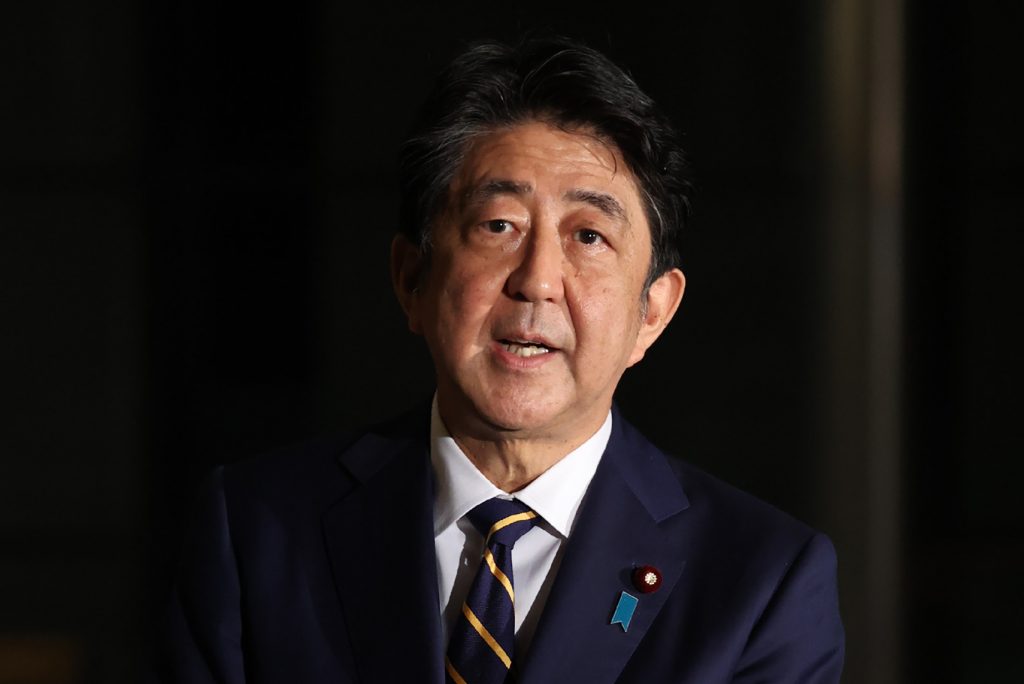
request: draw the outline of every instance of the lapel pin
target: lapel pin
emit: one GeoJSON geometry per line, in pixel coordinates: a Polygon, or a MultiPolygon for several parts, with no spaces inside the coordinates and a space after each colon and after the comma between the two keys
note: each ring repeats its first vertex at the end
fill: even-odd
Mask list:
{"type": "Polygon", "coordinates": [[[628,628],[634,612],[638,603],[638,599],[625,591],[622,591],[615,609],[610,623],[611,625],[620,624],[624,632],[628,631],[628,628]]]}
{"type": "Polygon", "coordinates": [[[636,568],[633,573],[633,581],[634,585],[638,591],[645,594],[652,593],[658,590],[662,583],[662,573],[655,567],[649,565],[645,565],[636,568]]]}

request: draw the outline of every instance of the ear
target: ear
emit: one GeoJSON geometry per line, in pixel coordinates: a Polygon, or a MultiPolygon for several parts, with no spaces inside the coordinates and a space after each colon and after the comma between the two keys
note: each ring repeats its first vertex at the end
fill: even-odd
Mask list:
{"type": "Polygon", "coordinates": [[[658,338],[672,319],[680,304],[685,288],[685,275],[678,269],[672,269],[659,277],[649,288],[646,297],[646,311],[641,324],[635,347],[626,367],[634,365],[642,359],[645,353],[658,338]]]}
{"type": "Polygon", "coordinates": [[[421,334],[422,330],[419,318],[419,286],[422,273],[423,259],[421,250],[416,246],[404,235],[399,234],[394,237],[391,246],[390,264],[393,289],[398,300],[407,317],[409,329],[414,333],[421,334]]]}

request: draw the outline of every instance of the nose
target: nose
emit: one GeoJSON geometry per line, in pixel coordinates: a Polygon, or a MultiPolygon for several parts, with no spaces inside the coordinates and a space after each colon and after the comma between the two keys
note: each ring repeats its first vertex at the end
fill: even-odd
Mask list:
{"type": "Polygon", "coordinates": [[[546,231],[535,228],[519,248],[520,260],[510,274],[507,281],[508,296],[524,301],[538,302],[546,300],[559,301],[563,297],[564,291],[563,279],[564,275],[565,257],[557,230],[546,231]]]}

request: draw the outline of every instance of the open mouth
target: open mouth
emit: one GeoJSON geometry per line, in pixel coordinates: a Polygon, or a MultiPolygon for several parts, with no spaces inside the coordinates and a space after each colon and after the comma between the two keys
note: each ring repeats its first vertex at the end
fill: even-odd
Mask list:
{"type": "Polygon", "coordinates": [[[516,356],[524,358],[550,353],[553,349],[541,343],[521,340],[500,339],[499,342],[506,351],[516,356]]]}

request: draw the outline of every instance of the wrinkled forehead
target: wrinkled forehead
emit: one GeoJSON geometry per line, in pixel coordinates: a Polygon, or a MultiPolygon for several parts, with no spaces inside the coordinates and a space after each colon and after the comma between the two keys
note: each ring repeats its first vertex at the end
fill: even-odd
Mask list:
{"type": "Polygon", "coordinates": [[[513,125],[492,128],[475,135],[465,143],[460,161],[448,186],[446,204],[451,209],[462,207],[483,189],[496,187],[525,194],[532,192],[535,184],[543,183],[559,191],[597,191],[608,194],[626,208],[634,221],[644,219],[639,184],[616,145],[590,128],[558,126],[546,121],[533,120],[513,125]]]}

